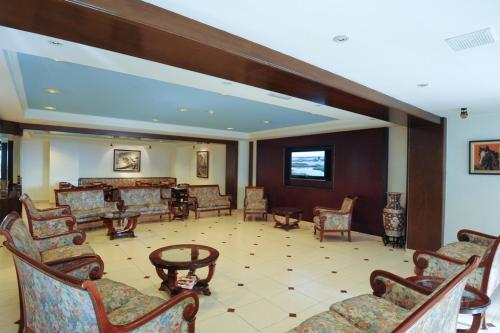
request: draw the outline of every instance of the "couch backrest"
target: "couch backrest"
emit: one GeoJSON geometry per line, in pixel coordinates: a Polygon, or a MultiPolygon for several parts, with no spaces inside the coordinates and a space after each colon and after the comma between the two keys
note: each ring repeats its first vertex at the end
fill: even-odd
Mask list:
{"type": "Polygon", "coordinates": [[[118,188],[120,199],[124,201],[124,204],[128,206],[133,205],[137,205],[152,204],[161,203],[160,187],[142,186],[137,186],[135,187],[120,187],[118,188]]]}
{"type": "Polygon", "coordinates": [[[103,188],[92,188],[90,189],[63,189],[55,190],[56,200],[56,205],[69,205],[72,211],[77,210],[86,210],[105,207],[104,192],[103,188]]]}
{"type": "Polygon", "coordinates": [[[41,262],[41,258],[40,253],[27,228],[23,221],[20,217],[16,211],[12,213],[8,214],[0,225],[0,233],[4,235],[8,243],[20,252],[36,261],[41,262]]]}
{"type": "Polygon", "coordinates": [[[456,333],[457,321],[462,297],[468,278],[471,274],[478,266],[480,261],[480,257],[474,256],[468,262],[461,271],[445,280],[434,292],[424,299],[413,308],[409,316],[399,325],[395,328],[394,333],[416,333],[425,332],[456,333]]]}
{"type": "Polygon", "coordinates": [[[192,186],[192,185],[188,187],[188,194],[190,197],[203,198],[212,198],[219,197],[220,195],[219,185],[198,185],[192,186]]]}
{"type": "Polygon", "coordinates": [[[174,177],[143,177],[123,178],[125,177],[118,178],[108,177],[110,178],[102,177],[94,177],[92,178],[79,178],[78,185],[88,185],[100,182],[115,188],[124,187],[135,186],[137,181],[141,182],[155,184],[170,185],[172,186],[176,184],[177,179],[174,177]]]}
{"type": "Polygon", "coordinates": [[[343,213],[352,213],[353,210],[357,200],[358,200],[358,197],[345,197],[342,204],[340,211],[343,213]]]}
{"type": "Polygon", "coordinates": [[[491,260],[490,270],[489,274],[487,291],[487,295],[491,296],[495,291],[500,284],[500,237],[498,237],[488,249],[488,256],[491,256],[486,260],[491,260]]]}

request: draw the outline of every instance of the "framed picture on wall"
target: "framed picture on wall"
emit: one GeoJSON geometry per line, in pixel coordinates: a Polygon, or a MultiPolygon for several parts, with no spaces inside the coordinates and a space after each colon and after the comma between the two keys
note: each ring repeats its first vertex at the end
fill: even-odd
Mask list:
{"type": "Polygon", "coordinates": [[[196,166],[196,173],[198,178],[208,178],[209,176],[209,152],[207,151],[198,151],[197,153],[196,166]]]}
{"type": "Polygon", "coordinates": [[[472,141],[469,142],[469,174],[481,174],[500,175],[500,139],[498,140],[494,140],[472,141]]]}
{"type": "Polygon", "coordinates": [[[141,151],[137,150],[128,150],[114,149],[113,167],[113,171],[118,172],[140,172],[141,164],[141,151]]]}

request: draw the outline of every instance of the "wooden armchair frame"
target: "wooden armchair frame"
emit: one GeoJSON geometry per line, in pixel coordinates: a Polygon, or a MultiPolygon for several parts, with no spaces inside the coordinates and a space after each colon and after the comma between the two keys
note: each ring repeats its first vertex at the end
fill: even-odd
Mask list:
{"type": "Polygon", "coordinates": [[[352,240],[351,236],[352,216],[355,206],[357,202],[358,198],[357,196],[345,196],[353,201],[350,210],[347,212],[340,212],[340,208],[334,208],[321,206],[317,206],[313,208],[313,216],[317,216],[320,217],[321,210],[325,210],[329,212],[334,214],[339,215],[349,216],[348,226],[347,229],[325,229],[325,218],[320,218],[320,227],[318,228],[314,223],[314,234],[316,235],[317,230],[319,230],[320,236],[320,242],[322,242],[324,238],[324,234],[327,232],[340,232],[343,237],[345,231],[348,236],[348,241],[351,242],[352,240]]]}
{"type": "Polygon", "coordinates": [[[268,201],[264,194],[264,187],[252,186],[249,186],[245,187],[244,209],[244,221],[246,220],[246,216],[249,215],[262,215],[263,219],[267,221],[268,201]],[[263,212],[257,212],[247,211],[247,190],[251,189],[261,189],[263,193],[263,197],[262,198],[265,202],[265,207],[263,212]]]}

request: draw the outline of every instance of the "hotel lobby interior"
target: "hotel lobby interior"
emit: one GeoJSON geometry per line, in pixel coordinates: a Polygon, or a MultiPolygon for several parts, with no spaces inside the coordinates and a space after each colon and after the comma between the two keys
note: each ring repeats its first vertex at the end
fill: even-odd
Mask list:
{"type": "Polygon", "coordinates": [[[500,225],[495,211],[500,203],[500,19],[500,3],[443,0],[439,2],[355,1],[212,1],[0,0],[0,332],[335,333],[403,333],[500,332],[500,225]]]}

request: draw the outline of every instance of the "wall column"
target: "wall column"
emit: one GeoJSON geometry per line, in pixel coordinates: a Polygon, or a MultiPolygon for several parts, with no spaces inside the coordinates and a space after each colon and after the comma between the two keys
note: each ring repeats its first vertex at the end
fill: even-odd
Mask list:
{"type": "Polygon", "coordinates": [[[249,165],[249,141],[240,140],[238,143],[238,178],[237,182],[238,190],[238,196],[237,209],[243,209],[244,203],[245,191],[245,187],[249,185],[248,183],[249,165]]]}

